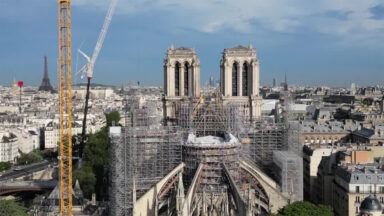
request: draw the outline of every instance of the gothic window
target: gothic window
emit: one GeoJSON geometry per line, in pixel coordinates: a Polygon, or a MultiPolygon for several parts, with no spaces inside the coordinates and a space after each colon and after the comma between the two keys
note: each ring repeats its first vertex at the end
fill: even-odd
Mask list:
{"type": "Polygon", "coordinates": [[[179,87],[180,81],[179,83],[180,79],[180,68],[181,66],[179,62],[177,62],[175,66],[175,96],[180,96],[180,85],[179,87]]]}
{"type": "Polygon", "coordinates": [[[232,96],[238,96],[238,90],[237,92],[238,88],[238,64],[236,61],[233,65],[232,70],[232,96]]]}
{"type": "Polygon", "coordinates": [[[248,96],[248,77],[249,69],[247,63],[245,63],[243,64],[242,77],[242,92],[243,96],[248,96]]]}
{"type": "Polygon", "coordinates": [[[189,78],[191,78],[187,75],[189,75],[188,70],[189,72],[190,67],[188,62],[186,62],[184,66],[184,95],[188,96],[189,94],[189,78]]]}

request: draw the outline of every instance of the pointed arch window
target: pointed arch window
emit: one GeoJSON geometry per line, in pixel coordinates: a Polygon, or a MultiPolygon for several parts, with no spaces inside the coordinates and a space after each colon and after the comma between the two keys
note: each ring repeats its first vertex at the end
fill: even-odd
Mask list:
{"type": "Polygon", "coordinates": [[[176,62],[175,67],[175,96],[180,96],[180,70],[181,66],[179,62],[176,62]]]}
{"type": "Polygon", "coordinates": [[[232,96],[238,96],[238,64],[239,63],[235,62],[232,67],[232,96]]]}
{"type": "Polygon", "coordinates": [[[243,96],[249,96],[249,88],[248,90],[249,86],[248,79],[249,69],[248,64],[246,62],[243,64],[242,71],[242,92],[243,96]]]}
{"type": "Polygon", "coordinates": [[[184,95],[188,96],[189,94],[189,81],[190,77],[189,76],[189,72],[190,66],[188,62],[185,62],[184,67],[184,95]]]}

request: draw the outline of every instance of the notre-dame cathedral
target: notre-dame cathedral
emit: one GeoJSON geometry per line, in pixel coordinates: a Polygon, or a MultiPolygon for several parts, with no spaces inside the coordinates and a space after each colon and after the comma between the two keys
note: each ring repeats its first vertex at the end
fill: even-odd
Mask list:
{"type": "MultiPolygon", "coordinates": [[[[176,48],[172,46],[167,50],[164,62],[164,72],[163,119],[155,122],[145,120],[143,124],[134,124],[124,127],[110,127],[111,178],[110,203],[111,215],[185,216],[189,215],[204,216],[243,216],[266,215],[277,210],[288,203],[288,199],[299,200],[302,191],[298,190],[289,197],[279,188],[279,182],[272,179],[273,157],[273,152],[286,150],[285,135],[285,128],[266,121],[261,118],[261,98],[259,92],[260,75],[259,62],[255,49],[251,45],[247,47],[239,46],[224,50],[220,64],[220,89],[200,90],[200,61],[195,50],[183,47],[176,48]]],[[[140,110],[140,118],[149,119],[153,114],[152,107],[141,109],[137,107],[132,116],[140,110]]],[[[298,171],[294,174],[298,180],[302,179],[298,171]]]]}
{"type": "MultiPolygon", "coordinates": [[[[228,49],[224,49],[220,65],[220,95],[218,95],[224,104],[243,104],[246,108],[245,112],[251,121],[257,119],[261,116],[261,98],[259,94],[260,78],[260,63],[257,57],[256,51],[251,44],[248,47],[238,46],[228,49]]],[[[169,122],[173,122],[177,117],[177,104],[183,101],[198,101],[201,95],[200,88],[200,61],[195,50],[183,47],[175,48],[172,45],[167,51],[164,63],[164,118],[169,122]]]]}

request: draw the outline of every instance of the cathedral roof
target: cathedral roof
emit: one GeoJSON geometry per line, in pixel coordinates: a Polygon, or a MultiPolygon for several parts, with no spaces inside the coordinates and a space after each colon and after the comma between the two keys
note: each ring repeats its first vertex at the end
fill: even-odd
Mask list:
{"type": "Polygon", "coordinates": [[[167,54],[175,57],[183,57],[192,58],[196,53],[195,49],[191,48],[189,48],[181,46],[176,48],[172,46],[168,49],[167,54]]]}
{"type": "Polygon", "coordinates": [[[247,47],[240,45],[236,46],[232,48],[230,48],[224,49],[224,53],[226,53],[230,55],[236,55],[236,56],[240,54],[240,55],[244,55],[246,53],[247,53],[246,55],[254,55],[256,54],[256,50],[253,47],[251,43],[248,47],[247,47]]]}
{"type": "Polygon", "coordinates": [[[181,46],[181,47],[176,48],[175,50],[180,50],[193,51],[193,49],[181,46]]]}
{"type": "Polygon", "coordinates": [[[238,45],[238,46],[231,48],[225,50],[236,51],[246,51],[250,49],[247,47],[241,46],[243,45],[238,45]]]}

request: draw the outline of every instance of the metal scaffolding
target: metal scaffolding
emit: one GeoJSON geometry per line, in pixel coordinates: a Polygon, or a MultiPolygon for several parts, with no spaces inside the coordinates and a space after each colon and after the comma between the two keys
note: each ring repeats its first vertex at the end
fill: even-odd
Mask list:
{"type": "Polygon", "coordinates": [[[221,193],[227,189],[225,180],[222,175],[223,171],[223,161],[227,166],[227,167],[235,181],[239,179],[239,162],[241,147],[241,145],[237,138],[230,134],[227,134],[223,137],[206,136],[204,137],[196,138],[194,134],[189,134],[188,137],[183,146],[183,161],[186,165],[185,174],[185,182],[187,186],[189,186],[200,163],[204,165],[200,182],[199,192],[217,193],[221,193]]]}
{"type": "Polygon", "coordinates": [[[182,161],[181,131],[174,127],[133,127],[135,128],[124,127],[121,132],[115,135],[111,134],[111,193],[111,215],[132,215],[134,199],[139,198],[149,189],[182,161]]]}
{"type": "Polygon", "coordinates": [[[222,137],[225,133],[237,130],[240,126],[240,119],[237,117],[236,112],[237,110],[235,106],[224,106],[221,104],[209,101],[211,102],[200,103],[196,104],[187,103],[179,104],[177,109],[178,119],[177,124],[182,128],[187,131],[194,131],[198,137],[203,136],[217,136],[222,137]]]}
{"type": "Polygon", "coordinates": [[[140,103],[140,97],[138,96],[134,96],[126,100],[125,111],[126,109],[125,118],[125,122],[127,127],[138,127],[160,125],[161,119],[161,114],[160,116],[161,110],[159,113],[158,109],[162,106],[155,102],[157,101],[152,101],[146,102],[143,104],[140,103]]]}
{"type": "Polygon", "coordinates": [[[223,170],[222,166],[224,162],[236,183],[241,177],[239,171],[239,162],[241,157],[246,157],[252,160],[261,168],[268,170],[273,163],[273,151],[288,150],[286,124],[277,124],[269,119],[260,119],[251,122],[249,105],[245,103],[230,103],[224,104],[219,97],[200,98],[198,103],[190,101],[180,101],[176,107],[177,126],[169,127],[161,126],[155,109],[156,105],[146,104],[140,104],[140,98],[132,97],[127,101],[126,126],[116,133],[111,133],[111,197],[111,215],[132,215],[134,200],[139,198],[158,181],[181,162],[185,162],[184,184],[188,187],[200,163],[205,164],[199,190],[216,194],[222,194],[226,189],[226,183],[222,176],[223,170]],[[190,140],[190,135],[194,136],[194,142],[190,140]]]}
{"type": "Polygon", "coordinates": [[[302,149],[303,145],[301,139],[301,127],[299,122],[297,121],[290,121],[286,123],[287,133],[287,142],[289,151],[291,151],[295,153],[300,156],[302,155],[302,149]]]}
{"type": "Polygon", "coordinates": [[[270,122],[256,122],[258,123],[249,124],[241,131],[239,135],[242,139],[243,144],[242,149],[243,156],[250,158],[253,161],[261,168],[265,171],[271,172],[270,168],[273,163],[273,152],[275,151],[288,150],[287,139],[287,129],[285,124],[281,124],[270,122]]]}
{"type": "Polygon", "coordinates": [[[289,151],[275,151],[273,154],[273,158],[275,166],[275,173],[274,171],[276,181],[278,182],[281,187],[282,192],[286,194],[289,197],[290,201],[298,201],[303,200],[303,162],[302,158],[293,152],[289,151]]]}
{"type": "Polygon", "coordinates": [[[230,103],[225,105],[217,98],[209,98],[204,100],[206,102],[197,104],[187,103],[182,103],[178,105],[178,125],[185,130],[196,134],[196,136],[222,136],[226,133],[230,133],[236,136],[242,144],[242,156],[249,158],[265,171],[269,173],[274,172],[271,169],[273,162],[273,152],[291,149],[298,149],[298,136],[296,128],[294,124],[276,123],[270,118],[260,118],[252,122],[250,120],[249,104],[245,103],[230,103]]]}

